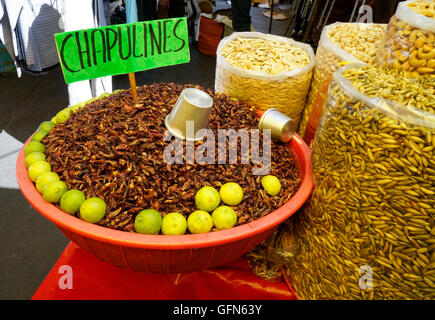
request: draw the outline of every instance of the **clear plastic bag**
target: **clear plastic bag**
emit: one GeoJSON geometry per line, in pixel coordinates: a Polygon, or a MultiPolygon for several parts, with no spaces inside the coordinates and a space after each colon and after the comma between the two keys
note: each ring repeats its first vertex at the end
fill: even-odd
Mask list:
{"type": "Polygon", "coordinates": [[[286,264],[290,263],[297,253],[297,248],[295,242],[295,240],[292,235],[288,233],[289,228],[288,225],[288,219],[285,223],[281,224],[275,232],[267,239],[257,246],[247,254],[248,262],[252,271],[259,276],[267,280],[270,280],[281,277],[281,268],[286,264]]]}
{"type": "MultiPolygon", "coordinates": [[[[262,110],[266,110],[270,108],[275,108],[292,118],[298,124],[304,106],[311,81],[312,75],[312,71],[315,62],[313,50],[309,45],[286,38],[277,36],[254,32],[239,32],[223,39],[220,43],[217,50],[217,58],[215,84],[215,91],[219,93],[223,93],[233,98],[236,98],[243,102],[248,103],[262,110]],[[253,38],[283,42],[295,47],[302,48],[309,56],[310,60],[309,64],[291,71],[283,72],[276,74],[269,74],[264,72],[248,70],[233,66],[222,56],[221,52],[227,43],[238,38],[253,38]]],[[[258,54],[258,52],[253,52],[250,54],[258,54]]]]}
{"type": "MultiPolygon", "coordinates": [[[[321,105],[327,95],[323,93],[318,94],[325,82],[329,82],[335,72],[343,62],[366,63],[374,63],[377,49],[380,43],[387,25],[379,24],[353,23],[344,23],[338,22],[327,26],[323,29],[316,55],[316,64],[314,70],[313,79],[307,101],[299,127],[298,134],[303,138],[311,114],[313,110],[313,105],[317,95],[321,105]]],[[[306,140],[311,140],[312,136],[309,136],[306,140]]],[[[316,125],[318,119],[315,119],[316,125]]]]}
{"type": "Polygon", "coordinates": [[[409,7],[422,2],[422,0],[405,1],[400,3],[395,14],[390,20],[387,31],[384,37],[382,46],[380,46],[377,58],[379,64],[400,70],[410,72],[412,76],[417,77],[424,74],[435,74],[435,16],[429,17],[418,13],[409,7]]]}
{"type": "MultiPolygon", "coordinates": [[[[299,296],[305,299],[435,299],[435,124],[434,101],[427,101],[433,111],[426,111],[397,103],[398,95],[389,100],[379,97],[377,84],[369,88],[371,98],[361,92],[343,75],[348,70],[358,70],[362,65],[350,64],[338,70],[331,83],[321,119],[314,141],[312,159],[315,186],[312,195],[303,212],[292,217],[289,231],[294,237],[299,250],[296,256],[287,266],[287,271],[292,278],[295,289],[299,296]]],[[[433,79],[428,78],[427,86],[415,80],[402,95],[413,94],[417,96],[434,97],[433,79]]],[[[375,72],[381,77],[381,67],[373,67],[375,72]]],[[[367,77],[367,73],[362,70],[361,75],[367,77]]],[[[400,74],[396,79],[405,79],[400,74]]]]}

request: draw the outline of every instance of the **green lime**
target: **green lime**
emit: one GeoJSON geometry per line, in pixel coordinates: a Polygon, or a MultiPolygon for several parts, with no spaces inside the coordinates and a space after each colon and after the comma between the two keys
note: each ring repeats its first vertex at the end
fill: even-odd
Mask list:
{"type": "Polygon", "coordinates": [[[185,218],[182,214],[177,212],[172,212],[174,213],[169,213],[164,216],[162,220],[162,233],[165,235],[180,235],[185,234],[187,227],[187,222],[185,218]]]}
{"type": "Polygon", "coordinates": [[[274,196],[278,194],[280,192],[281,188],[281,184],[279,180],[276,176],[270,175],[268,175],[261,178],[261,183],[263,187],[269,195],[274,196]]]}
{"type": "Polygon", "coordinates": [[[55,124],[57,124],[56,117],[55,115],[54,117],[51,117],[53,118],[49,121],[55,124]]]}
{"type": "Polygon", "coordinates": [[[153,209],[146,209],[139,212],[135,219],[134,224],[134,228],[137,233],[148,234],[158,234],[162,226],[162,219],[161,214],[157,211],[153,209]]]}
{"type": "Polygon", "coordinates": [[[230,207],[226,206],[221,206],[219,207],[213,211],[212,215],[212,219],[214,224],[216,228],[220,230],[232,228],[236,223],[237,221],[237,215],[234,210],[230,207]]]}
{"type": "Polygon", "coordinates": [[[44,161],[46,158],[44,153],[40,152],[31,152],[33,153],[29,153],[25,158],[25,164],[28,169],[34,162],[39,161],[44,161]]]}
{"type": "Polygon", "coordinates": [[[213,226],[213,222],[212,218],[208,212],[200,210],[197,210],[190,214],[187,220],[187,225],[188,229],[192,234],[205,233],[209,232],[212,228],[213,226]]]}
{"type": "Polygon", "coordinates": [[[115,94],[119,92],[123,91],[123,89],[116,89],[118,90],[114,90],[112,94],[115,94]]]}
{"type": "Polygon", "coordinates": [[[219,206],[221,200],[220,197],[219,193],[215,188],[208,186],[204,186],[206,187],[203,187],[196,193],[195,198],[195,202],[197,207],[202,210],[209,212],[213,211],[213,210],[219,206]]]}
{"type": "Polygon", "coordinates": [[[24,151],[25,155],[27,155],[33,152],[40,152],[44,153],[45,151],[45,147],[41,142],[37,141],[31,141],[25,146],[24,151]]]}
{"type": "Polygon", "coordinates": [[[42,129],[47,131],[48,133],[55,125],[56,124],[50,121],[45,121],[40,124],[39,129],[42,129]]]}
{"type": "Polygon", "coordinates": [[[228,182],[223,185],[220,189],[219,193],[221,198],[224,203],[231,206],[234,206],[239,205],[243,198],[243,190],[239,184],[232,182],[228,182]]]}
{"type": "Polygon", "coordinates": [[[35,161],[28,169],[28,174],[30,179],[34,182],[36,182],[39,176],[46,172],[50,172],[51,170],[51,166],[48,162],[44,161],[35,161]]]}
{"type": "Polygon", "coordinates": [[[43,139],[48,133],[49,132],[43,129],[39,129],[39,130],[35,132],[31,138],[31,141],[39,141],[43,139]]]}
{"type": "Polygon", "coordinates": [[[66,108],[60,111],[56,114],[56,123],[59,124],[66,122],[69,118],[71,113],[71,109],[70,108],[66,108]]]}
{"type": "Polygon", "coordinates": [[[74,214],[79,211],[81,205],[85,200],[86,199],[85,195],[82,191],[74,189],[73,189],[66,191],[62,196],[60,200],[60,205],[62,210],[70,214],[74,214]]]}
{"type": "Polygon", "coordinates": [[[62,181],[57,180],[54,181],[48,182],[44,188],[42,193],[44,200],[45,200],[52,203],[58,203],[60,200],[62,196],[68,189],[66,183],[62,181]]]}
{"type": "Polygon", "coordinates": [[[86,103],[86,105],[91,103],[99,99],[97,97],[93,97],[95,98],[92,98],[86,101],[85,105],[86,103]]]}
{"type": "Polygon", "coordinates": [[[111,95],[111,93],[106,93],[108,92],[101,94],[98,98],[98,99],[102,99],[107,97],[111,95]]]}
{"type": "Polygon", "coordinates": [[[82,108],[82,107],[78,105],[75,105],[71,107],[71,111],[74,113],[75,113],[82,108]]]}
{"type": "Polygon", "coordinates": [[[46,172],[42,174],[37,178],[36,183],[36,189],[41,193],[43,193],[44,188],[49,182],[54,181],[59,181],[60,179],[58,175],[54,172],[53,172],[49,171],[51,172],[46,172]]]}
{"type": "Polygon", "coordinates": [[[70,106],[71,111],[73,111],[75,113],[79,110],[83,108],[86,105],[84,104],[86,103],[83,102],[79,103],[71,107],[70,106]]]}
{"type": "Polygon", "coordinates": [[[106,209],[106,205],[104,201],[100,198],[96,197],[94,197],[84,200],[80,207],[80,217],[84,220],[91,223],[96,223],[103,219],[105,214],[106,209]]]}

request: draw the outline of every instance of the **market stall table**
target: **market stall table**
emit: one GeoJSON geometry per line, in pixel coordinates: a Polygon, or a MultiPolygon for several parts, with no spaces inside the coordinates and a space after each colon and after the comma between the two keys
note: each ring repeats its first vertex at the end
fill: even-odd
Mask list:
{"type": "Polygon", "coordinates": [[[41,300],[52,299],[56,300],[93,299],[103,300],[110,299],[125,299],[192,300],[196,299],[219,300],[252,300],[289,299],[293,301],[294,297],[284,282],[278,279],[274,281],[267,281],[253,274],[250,270],[246,259],[242,258],[218,268],[199,272],[169,275],[144,273],[116,267],[110,264],[99,260],[71,242],[63,252],[54,266],[33,296],[32,300],[41,300]],[[65,283],[66,270],[70,270],[72,275],[72,290],[59,285],[65,283]]]}

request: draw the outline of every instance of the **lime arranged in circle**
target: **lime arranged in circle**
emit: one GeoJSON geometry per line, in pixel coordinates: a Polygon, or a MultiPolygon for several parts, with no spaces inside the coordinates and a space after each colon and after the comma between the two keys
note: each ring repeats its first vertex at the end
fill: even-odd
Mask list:
{"type": "Polygon", "coordinates": [[[51,170],[51,166],[48,162],[44,161],[35,161],[28,169],[28,174],[30,179],[34,182],[36,182],[39,176],[46,172],[50,172],[51,170]]]}
{"type": "Polygon", "coordinates": [[[276,176],[272,175],[268,175],[261,178],[261,183],[263,187],[269,195],[274,196],[278,194],[280,192],[281,188],[281,184],[279,180],[276,176]]]}
{"type": "Polygon", "coordinates": [[[56,123],[59,124],[66,122],[69,118],[71,113],[71,109],[69,108],[65,108],[57,113],[55,117],[56,119],[56,123]]]}
{"type": "Polygon", "coordinates": [[[162,226],[162,218],[161,214],[157,211],[153,209],[146,209],[139,212],[135,219],[134,224],[134,228],[136,232],[144,234],[158,234],[162,226]]]}
{"type": "Polygon", "coordinates": [[[31,141],[25,146],[24,151],[25,155],[27,155],[33,152],[40,152],[44,153],[45,151],[45,147],[41,142],[37,141],[31,141]]]}
{"type": "Polygon", "coordinates": [[[84,200],[81,205],[79,210],[80,212],[80,217],[84,220],[91,223],[96,223],[103,219],[105,214],[106,209],[106,205],[104,201],[101,198],[95,197],[94,197],[84,200]]]}
{"type": "Polygon", "coordinates": [[[88,100],[87,100],[85,104],[89,104],[99,99],[96,97],[92,98],[88,100]]]}
{"type": "Polygon", "coordinates": [[[73,189],[66,191],[62,196],[60,200],[60,205],[62,210],[70,214],[74,214],[79,211],[81,205],[85,200],[86,199],[85,195],[82,191],[74,189],[73,189]]]}
{"type": "Polygon", "coordinates": [[[40,152],[31,152],[33,153],[29,153],[25,158],[25,165],[28,169],[34,162],[39,161],[45,161],[46,157],[44,153],[40,152]]]}
{"type": "Polygon", "coordinates": [[[202,210],[209,212],[213,211],[213,210],[219,206],[221,199],[218,191],[214,188],[209,186],[204,186],[206,187],[203,187],[196,193],[195,198],[195,202],[197,207],[202,210]]]}
{"type": "Polygon", "coordinates": [[[31,138],[31,141],[39,141],[43,139],[48,133],[49,132],[43,129],[40,129],[34,133],[31,138]]]}
{"type": "Polygon", "coordinates": [[[201,210],[197,210],[190,214],[187,220],[187,226],[189,231],[193,234],[205,233],[209,232],[212,228],[213,226],[213,222],[212,218],[208,212],[201,210]]]}
{"type": "Polygon", "coordinates": [[[84,104],[86,103],[82,102],[80,103],[79,103],[71,107],[70,106],[71,111],[75,113],[79,110],[83,108],[86,105],[84,104]]]}
{"type": "Polygon", "coordinates": [[[98,98],[98,99],[102,99],[107,97],[111,95],[111,93],[109,93],[105,92],[107,93],[102,93],[98,98]]]}
{"type": "Polygon", "coordinates": [[[49,132],[55,125],[56,124],[50,121],[45,121],[40,124],[39,129],[45,130],[45,131],[49,132]]]}
{"type": "Polygon", "coordinates": [[[239,205],[243,198],[243,190],[239,184],[232,182],[228,182],[223,185],[220,189],[219,193],[221,198],[224,203],[231,206],[234,206],[239,205]]]}
{"type": "Polygon", "coordinates": [[[226,206],[221,206],[219,207],[213,211],[212,215],[212,219],[215,227],[220,230],[232,228],[236,223],[237,221],[237,215],[234,210],[230,207],[226,206]]]}
{"type": "Polygon", "coordinates": [[[187,222],[184,216],[180,213],[176,212],[172,212],[165,215],[162,220],[162,233],[165,235],[182,235],[186,233],[187,227],[187,222]]]}
{"type": "Polygon", "coordinates": [[[58,203],[60,200],[62,196],[68,189],[66,183],[62,181],[52,181],[48,183],[47,183],[43,189],[43,193],[42,193],[44,200],[45,200],[52,203],[58,203]]]}
{"type": "Polygon", "coordinates": [[[51,172],[46,172],[42,174],[37,178],[36,183],[36,190],[37,188],[38,192],[43,193],[43,191],[45,187],[49,182],[54,181],[59,181],[60,179],[57,173],[53,172],[49,171],[51,172]]]}

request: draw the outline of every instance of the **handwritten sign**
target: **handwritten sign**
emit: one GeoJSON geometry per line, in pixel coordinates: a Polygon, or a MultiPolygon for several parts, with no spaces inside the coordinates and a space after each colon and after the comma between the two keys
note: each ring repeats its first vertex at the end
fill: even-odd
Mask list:
{"type": "Polygon", "coordinates": [[[55,34],[55,38],[59,56],[66,84],[78,81],[113,75],[122,74],[189,62],[190,58],[187,23],[187,18],[166,19],[118,25],[114,25],[97,28],[79,30],[55,34]]]}

